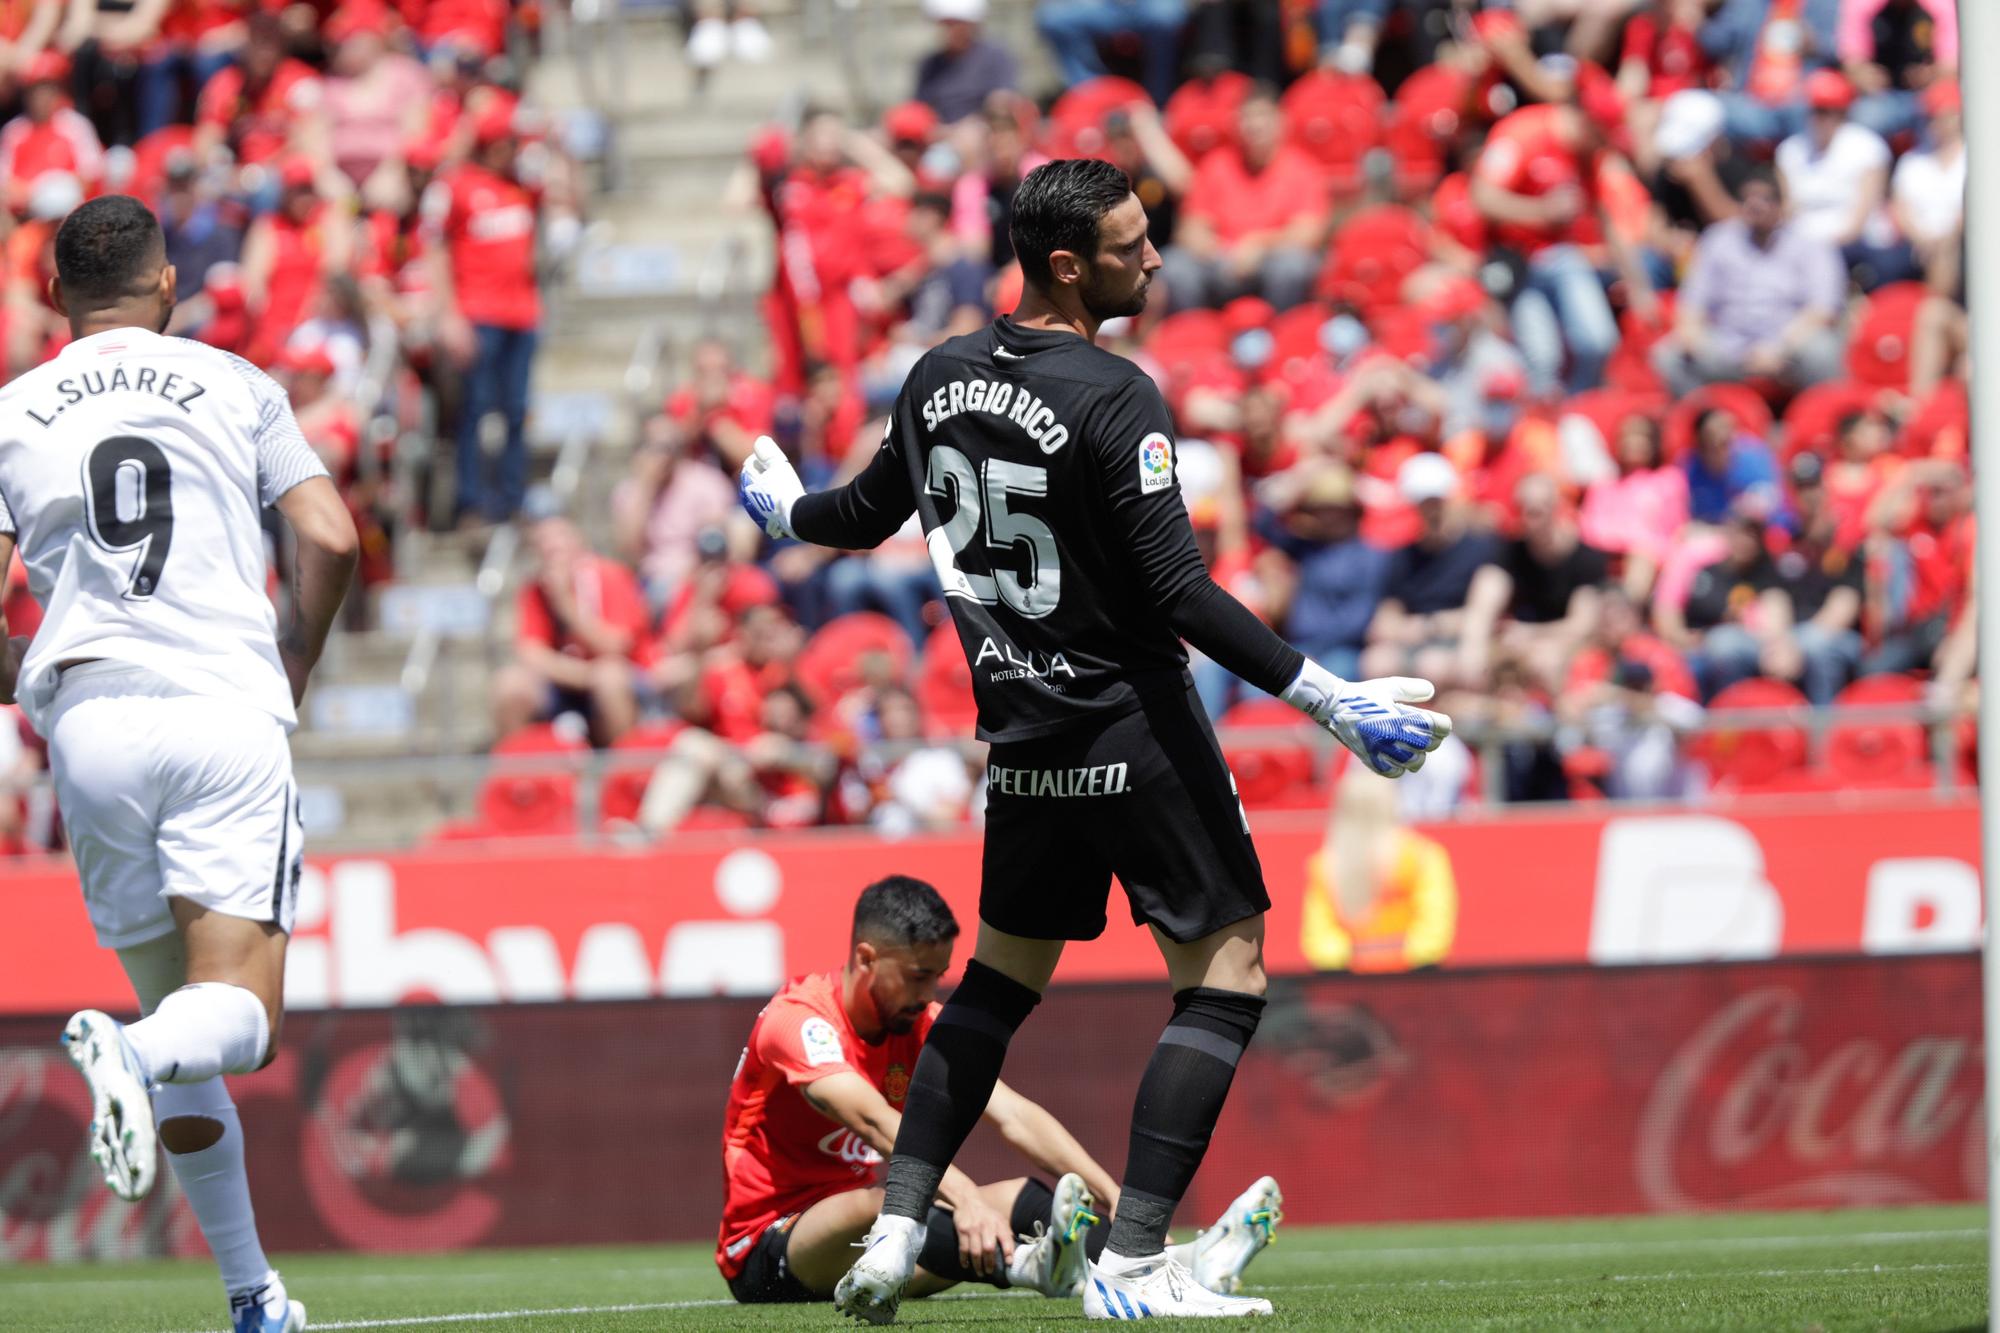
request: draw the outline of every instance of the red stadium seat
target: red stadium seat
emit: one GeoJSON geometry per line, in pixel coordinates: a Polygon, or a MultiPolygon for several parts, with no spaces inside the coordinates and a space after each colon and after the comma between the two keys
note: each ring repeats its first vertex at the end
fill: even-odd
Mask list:
{"type": "Polygon", "coordinates": [[[1851,381],[1835,381],[1812,386],[1799,393],[1787,408],[1783,420],[1784,429],[1780,452],[1781,458],[1787,460],[1797,453],[1809,451],[1829,456],[1835,444],[1839,423],[1844,416],[1872,408],[1881,393],[1880,388],[1851,381]]]}
{"type": "Polygon", "coordinates": [[[608,760],[599,795],[599,826],[616,822],[635,822],[647,788],[661,757],[658,752],[667,748],[686,726],[676,720],[636,727],[617,742],[608,760]],[[623,756],[645,754],[644,758],[627,758],[623,756]]]}
{"type": "Polygon", "coordinates": [[[1247,728],[1290,731],[1297,739],[1235,740],[1226,735],[1222,738],[1225,757],[1237,784],[1239,796],[1246,809],[1321,809],[1331,800],[1328,787],[1316,780],[1316,755],[1310,726],[1296,710],[1277,700],[1254,700],[1236,704],[1222,718],[1222,729],[1247,728]]]}
{"type": "Polygon", "coordinates": [[[829,622],[813,635],[794,665],[799,684],[823,707],[869,681],[871,662],[879,663],[895,681],[905,679],[914,653],[907,635],[896,621],[876,612],[854,612],[829,622]]]}
{"type": "Polygon", "coordinates": [[[1055,157],[1103,157],[1109,144],[1102,125],[1110,113],[1134,103],[1151,101],[1144,89],[1132,81],[1112,76],[1103,76],[1075,86],[1066,91],[1051,108],[1045,128],[1046,149],[1055,157]]]}
{"type": "Polygon", "coordinates": [[[1270,328],[1274,343],[1272,365],[1267,373],[1283,373],[1288,364],[1295,362],[1310,362],[1324,355],[1319,333],[1332,313],[1324,306],[1308,301],[1273,318],[1270,328]]]}
{"type": "Polygon", "coordinates": [[[1372,78],[1317,70],[1297,79],[1282,97],[1282,108],[1287,122],[1289,139],[1331,170],[1336,193],[1353,193],[1361,184],[1364,158],[1381,142],[1385,95],[1372,78]]]}
{"type": "Polygon", "coordinates": [[[1235,140],[1237,110],[1253,85],[1251,78],[1236,71],[1225,71],[1210,79],[1192,79],[1176,90],[1164,107],[1164,125],[1169,135],[1185,155],[1197,162],[1212,150],[1235,140]]]}
{"type": "MultiPolygon", "coordinates": [[[[1827,741],[1827,764],[1845,787],[1922,787],[1931,783],[1927,732],[1920,722],[1901,723],[1863,722],[1838,724],[1829,730],[1827,741]]],[[[1924,686],[1912,676],[1884,674],[1859,678],[1844,689],[1835,699],[1835,708],[1919,704],[1924,700],[1924,686]]]]}
{"type": "Polygon", "coordinates": [[[1318,280],[1318,294],[1329,301],[1348,304],[1363,314],[1383,306],[1400,304],[1404,282],[1427,261],[1430,243],[1428,226],[1417,213],[1399,205],[1380,205],[1355,214],[1339,227],[1318,280]]]}
{"type": "Polygon", "coordinates": [[[1696,420],[1710,408],[1725,408],[1735,416],[1741,428],[1760,439],[1768,440],[1772,433],[1773,419],[1769,404],[1754,390],[1742,384],[1719,383],[1706,386],[1675,403],[1669,412],[1663,427],[1663,446],[1669,461],[1679,461],[1692,448],[1696,420]]]}
{"type": "MultiPolygon", "coordinates": [[[[577,778],[574,771],[499,773],[485,779],[477,798],[478,822],[493,836],[567,834],[575,832],[577,778]]],[[[500,740],[491,751],[495,758],[555,755],[572,755],[578,768],[588,748],[584,741],[562,734],[553,725],[543,724],[521,730],[500,740]]]]}
{"type": "Polygon", "coordinates": [[[1635,392],[1664,393],[1665,387],[1652,365],[1651,358],[1654,347],[1673,326],[1675,294],[1671,292],[1658,293],[1659,315],[1656,321],[1648,322],[1628,307],[1621,316],[1619,342],[1606,366],[1605,374],[1607,386],[1635,392]]]}
{"type": "Polygon", "coordinates": [[[1656,419],[1666,410],[1667,400],[1663,394],[1633,392],[1615,388],[1606,388],[1579,393],[1564,401],[1559,410],[1559,418],[1579,417],[1589,422],[1601,438],[1607,455],[1614,456],[1618,434],[1625,421],[1633,415],[1645,415],[1656,419]]]}
{"type": "Polygon", "coordinates": [[[924,649],[916,693],[929,731],[936,736],[955,736],[969,734],[977,722],[977,709],[971,670],[954,624],[947,622],[933,632],[924,649]]]}
{"type": "Polygon", "coordinates": [[[1869,296],[1850,337],[1847,355],[1848,371],[1854,379],[1878,387],[1906,390],[1910,380],[1909,352],[1917,315],[1928,294],[1924,284],[1917,282],[1903,282],[1882,287],[1869,296]]]}
{"type": "Polygon", "coordinates": [[[1441,64],[1433,64],[1417,70],[1398,87],[1384,140],[1394,159],[1396,188],[1403,199],[1419,198],[1435,187],[1445,174],[1451,144],[1462,130],[1475,90],[1474,82],[1460,70],[1441,64]]]}
{"type": "Polygon", "coordinates": [[[1145,345],[1149,354],[1170,373],[1214,355],[1227,356],[1230,340],[1227,328],[1220,312],[1212,309],[1189,309],[1165,316],[1146,338],[1145,345]]]}
{"type": "MultiPolygon", "coordinates": [[[[1804,725],[1718,729],[1703,734],[1693,747],[1696,755],[1706,763],[1719,788],[1736,791],[1771,790],[1797,783],[1805,777],[1808,746],[1804,725]]],[[[1728,712],[1808,706],[1803,694],[1787,682],[1755,677],[1724,688],[1710,703],[1711,721],[1725,721],[1728,712]]]]}

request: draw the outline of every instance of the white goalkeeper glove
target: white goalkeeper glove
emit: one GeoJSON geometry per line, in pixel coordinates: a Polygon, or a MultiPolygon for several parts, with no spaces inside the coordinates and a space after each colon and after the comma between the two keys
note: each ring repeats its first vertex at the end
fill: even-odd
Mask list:
{"type": "Polygon", "coordinates": [[[791,514],[794,503],[805,494],[803,485],[793,466],[778,445],[769,436],[759,436],[739,475],[739,495],[744,508],[773,538],[797,538],[791,526],[791,514]]]}
{"type": "Polygon", "coordinates": [[[1450,720],[1442,714],[1408,706],[1430,700],[1436,691],[1430,682],[1417,678],[1391,677],[1359,682],[1346,682],[1308,658],[1299,675],[1281,697],[1318,723],[1378,774],[1392,779],[1420,769],[1428,753],[1437,749],[1451,730],[1450,720]]]}

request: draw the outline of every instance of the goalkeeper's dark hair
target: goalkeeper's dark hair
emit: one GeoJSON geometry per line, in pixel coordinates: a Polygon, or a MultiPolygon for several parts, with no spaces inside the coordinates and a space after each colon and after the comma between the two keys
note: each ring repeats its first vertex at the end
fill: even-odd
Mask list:
{"type": "Polygon", "coordinates": [[[1017,188],[1012,201],[1010,236],[1027,285],[1045,292],[1054,282],[1049,256],[1057,250],[1068,251],[1088,260],[1096,255],[1102,218],[1132,193],[1132,183],[1124,171],[1094,158],[1052,160],[1030,172],[1017,188]]]}
{"type": "Polygon", "coordinates": [[[145,294],[143,290],[164,260],[164,240],[157,218],[142,202],[128,195],[111,195],[89,200],[72,211],[60,226],[54,243],[57,273],[67,300],[73,304],[102,305],[145,294]]]}
{"type": "Polygon", "coordinates": [[[961,930],[947,903],[931,884],[908,876],[892,875],[870,884],[861,894],[855,908],[851,943],[865,940],[878,945],[901,947],[950,941],[957,937],[961,930]]]}

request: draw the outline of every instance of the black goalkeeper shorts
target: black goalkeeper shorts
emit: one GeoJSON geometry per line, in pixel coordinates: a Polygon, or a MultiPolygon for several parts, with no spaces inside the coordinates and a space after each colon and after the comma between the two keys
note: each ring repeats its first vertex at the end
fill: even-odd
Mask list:
{"type": "Polygon", "coordinates": [[[1206,714],[1193,691],[1150,697],[1137,712],[1052,736],[991,746],[980,914],[982,921],[1007,934],[1040,939],[1093,939],[1103,932],[1112,876],[1124,886],[1135,924],[1153,924],[1174,941],[1188,943],[1269,909],[1270,901],[1236,788],[1206,714]]]}

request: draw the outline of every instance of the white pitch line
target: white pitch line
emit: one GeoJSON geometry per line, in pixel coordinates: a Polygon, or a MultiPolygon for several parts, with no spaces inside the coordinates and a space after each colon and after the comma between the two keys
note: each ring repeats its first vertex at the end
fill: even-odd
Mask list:
{"type": "Polygon", "coordinates": [[[1838,1234],[1834,1233],[1690,1237],[1677,1239],[1582,1242],[1521,1242],[1517,1243],[1355,1248],[1345,1248],[1282,1256],[1295,1262],[1319,1264],[1391,1259],[1454,1260],[1487,1258],[1578,1257],[1635,1253],[1752,1249],[1795,1249],[1858,1244],[1893,1245],[1982,1238],[1988,1234],[1984,1228],[1838,1234]]]}
{"type": "Polygon", "coordinates": [[[538,1317],[683,1310],[736,1305],[733,1299],[717,1298],[666,1302],[610,1304],[478,1312],[358,1320],[312,1321],[311,1330],[352,1330],[401,1328],[508,1321],[538,1317]]]}
{"type": "Polygon", "coordinates": [[[1670,1271],[1648,1274],[1564,1275],[1550,1277],[1488,1278],[1463,1279],[1445,1278],[1397,1280],[1391,1279],[1305,1283],[1253,1283],[1250,1288],[1279,1299],[1288,1291],[1390,1289],[1450,1290],[1611,1282],[1630,1283],[1737,1278],[1760,1279],[1937,1272],[1985,1269],[1984,1262],[1968,1263],[1893,1265],[1856,1265],[1837,1267],[1749,1270],[1670,1271]]]}

